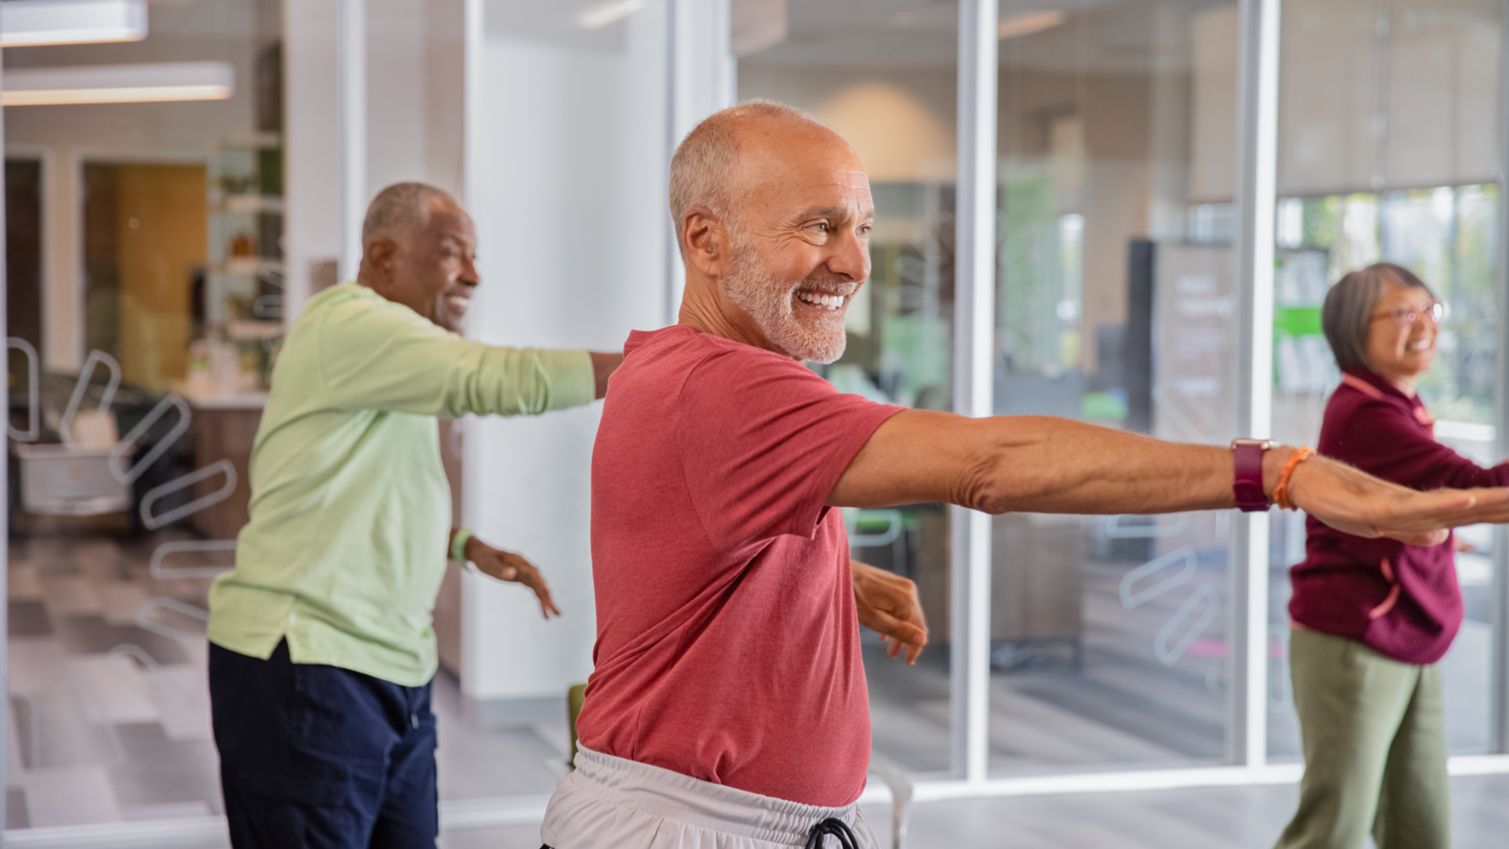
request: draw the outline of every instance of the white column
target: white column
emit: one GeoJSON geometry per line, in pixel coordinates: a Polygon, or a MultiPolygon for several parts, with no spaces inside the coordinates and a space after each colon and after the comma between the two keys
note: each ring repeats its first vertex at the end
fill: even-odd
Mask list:
{"type": "MultiPolygon", "coordinates": [[[[620,350],[629,329],[663,326],[669,216],[665,210],[667,13],[665,2],[653,2],[618,25],[620,31],[569,34],[559,39],[534,38],[491,20],[474,27],[480,50],[474,80],[468,82],[466,195],[477,226],[482,281],[467,319],[470,335],[497,344],[620,350]],[[592,49],[594,40],[609,35],[620,40],[617,50],[592,49]]],[[[467,696],[494,703],[490,716],[528,719],[538,711],[559,717],[567,685],[589,674],[595,630],[589,527],[591,454],[600,405],[533,418],[479,417],[468,421],[464,450],[463,517],[483,540],[525,555],[543,570],[565,618],[545,623],[530,592],[467,574],[462,589],[461,680],[467,696]]],[[[487,15],[508,13],[489,5],[487,15]]]]}
{"type": "MultiPolygon", "coordinates": [[[[359,212],[364,216],[366,203],[384,186],[400,181],[421,181],[435,184],[426,171],[431,114],[427,110],[432,72],[427,63],[430,24],[441,25],[452,11],[437,4],[408,0],[363,0],[366,24],[362,42],[366,55],[374,59],[363,67],[363,89],[374,94],[364,116],[364,175],[359,212]]],[[[441,130],[454,130],[454,127],[437,127],[441,130]]]]}
{"type": "MultiPolygon", "coordinates": [[[[1264,438],[1271,434],[1275,194],[1280,0],[1240,0],[1238,108],[1239,314],[1238,376],[1241,383],[1237,422],[1243,436],[1264,438]]],[[[1236,762],[1256,768],[1266,763],[1269,523],[1267,514],[1245,514],[1235,525],[1231,591],[1235,616],[1232,628],[1236,647],[1231,693],[1231,755],[1236,762]]]]}
{"type": "Polygon", "coordinates": [[[342,138],[339,76],[340,8],[336,3],[286,0],[283,5],[284,46],[285,236],[285,321],[291,324],[312,292],[311,270],[317,264],[337,261],[340,257],[342,224],[342,138]]]}
{"type": "MultiPolygon", "coordinates": [[[[666,85],[669,103],[664,171],[668,174],[670,158],[679,142],[705,117],[736,102],[736,63],[731,51],[731,21],[730,0],[667,0],[668,54],[666,85]]],[[[674,229],[670,227],[666,247],[668,275],[666,283],[664,308],[666,323],[673,322],[679,308],[684,280],[674,229]]]]}
{"type": "MultiPolygon", "coordinates": [[[[0,237],[0,325],[9,333],[6,309],[8,290],[6,240],[0,237]]],[[[10,729],[8,670],[4,653],[0,653],[0,693],[6,693],[8,698],[0,699],[0,728],[10,729]]],[[[8,749],[10,738],[9,733],[0,735],[0,787],[10,787],[5,767],[10,763],[8,749]]],[[[9,490],[8,486],[0,495],[0,533],[8,540],[9,490]]],[[[8,585],[8,550],[0,550],[0,585],[8,585]]],[[[8,374],[8,346],[0,346],[0,374],[8,374]]],[[[0,634],[8,633],[8,610],[0,610],[0,634]]],[[[6,799],[0,795],[0,828],[6,822],[6,799]]],[[[0,457],[0,477],[8,478],[8,457],[0,457]]],[[[0,149],[4,148],[4,110],[0,108],[0,149]]],[[[0,200],[0,234],[5,233],[5,204],[0,200]]],[[[4,169],[0,167],[0,199],[5,197],[4,169]]],[[[0,67],[0,90],[3,90],[3,67],[0,67]]]]}
{"type": "MultiPolygon", "coordinates": [[[[1505,61],[1509,56],[1509,2],[1500,0],[1498,22],[1500,30],[1499,69],[1499,121],[1496,138],[1498,194],[1498,251],[1497,262],[1498,320],[1496,324],[1500,337],[1497,360],[1495,458],[1509,457],[1509,358],[1509,273],[1509,200],[1506,194],[1506,181],[1509,177],[1509,64],[1505,61]]],[[[1495,527],[1494,546],[1494,610],[1491,649],[1492,750],[1501,753],[1509,752],[1509,526],[1495,527]]]]}
{"type": "Polygon", "coordinates": [[[366,25],[365,0],[340,0],[339,55],[340,121],[339,147],[341,159],[340,175],[341,187],[339,269],[342,280],[355,279],[362,250],[360,228],[367,201],[367,156],[366,25]]]}
{"type": "MultiPolygon", "coordinates": [[[[959,44],[958,135],[954,411],[974,418],[994,414],[993,379],[995,316],[996,125],[998,62],[998,0],[964,0],[960,3],[959,44]]],[[[991,516],[951,506],[952,634],[951,679],[953,767],[968,782],[984,781],[988,774],[989,644],[991,561],[991,516]]]]}

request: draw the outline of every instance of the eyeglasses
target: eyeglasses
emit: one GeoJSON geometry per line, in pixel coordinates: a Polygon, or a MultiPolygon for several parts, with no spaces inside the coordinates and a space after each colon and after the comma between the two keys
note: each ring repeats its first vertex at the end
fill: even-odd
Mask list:
{"type": "Polygon", "coordinates": [[[1444,302],[1434,301],[1427,305],[1419,307],[1408,307],[1375,313],[1371,317],[1374,321],[1385,317],[1390,318],[1397,324],[1401,326],[1407,326],[1412,325],[1423,319],[1434,325],[1439,325],[1449,312],[1447,306],[1444,302]]]}

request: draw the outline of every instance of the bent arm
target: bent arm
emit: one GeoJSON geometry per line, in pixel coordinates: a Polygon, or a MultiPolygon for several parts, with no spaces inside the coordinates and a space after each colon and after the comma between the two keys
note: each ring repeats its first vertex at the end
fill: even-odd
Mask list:
{"type": "MultiPolygon", "coordinates": [[[[1369,415],[1373,410],[1365,407],[1349,422],[1346,439],[1369,447],[1367,452],[1380,458],[1379,470],[1392,480],[1415,489],[1432,489],[1440,487],[1492,487],[1509,485],[1509,461],[1490,467],[1481,466],[1421,430],[1416,423],[1395,415],[1369,415]]],[[[1369,468],[1370,463],[1364,459],[1357,464],[1365,469],[1369,468]]]]}
{"type": "Polygon", "coordinates": [[[884,638],[890,656],[896,659],[905,648],[907,663],[914,664],[926,645],[928,633],[924,615],[914,582],[906,578],[864,563],[850,559],[851,581],[859,624],[877,631],[884,638]]]}

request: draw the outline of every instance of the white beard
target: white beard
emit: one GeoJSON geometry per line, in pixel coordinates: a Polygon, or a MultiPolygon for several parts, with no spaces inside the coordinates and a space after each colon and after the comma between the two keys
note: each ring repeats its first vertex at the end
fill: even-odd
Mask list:
{"type": "Polygon", "coordinates": [[[801,361],[830,364],[841,358],[846,348],[846,335],[843,319],[845,310],[835,310],[832,317],[820,316],[813,322],[804,322],[796,317],[794,306],[795,293],[807,280],[786,285],[769,273],[751,249],[737,237],[732,240],[733,263],[725,282],[728,297],[749,313],[768,341],[784,353],[801,361]]]}

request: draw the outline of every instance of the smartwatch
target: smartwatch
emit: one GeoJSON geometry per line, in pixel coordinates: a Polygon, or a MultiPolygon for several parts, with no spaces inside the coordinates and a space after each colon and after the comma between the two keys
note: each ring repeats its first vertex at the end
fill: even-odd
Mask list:
{"type": "Polygon", "coordinates": [[[1263,487],[1262,465],[1265,452],[1275,444],[1271,440],[1239,439],[1231,441],[1234,460],[1234,478],[1233,491],[1237,507],[1244,512],[1266,511],[1270,504],[1263,487]]]}

